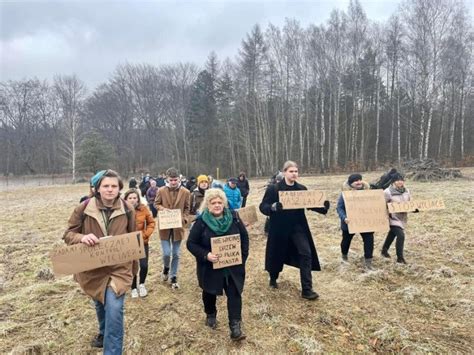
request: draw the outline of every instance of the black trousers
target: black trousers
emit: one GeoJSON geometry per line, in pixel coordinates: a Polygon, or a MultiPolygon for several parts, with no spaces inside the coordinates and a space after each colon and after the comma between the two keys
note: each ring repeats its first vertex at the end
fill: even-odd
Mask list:
{"type": "Polygon", "coordinates": [[[148,204],[150,210],[154,219],[155,218],[157,217],[157,210],[154,205],[155,204],[148,204]]]}
{"type": "MultiPolygon", "coordinates": [[[[291,236],[291,240],[295,247],[297,251],[299,260],[300,277],[302,290],[303,292],[312,290],[312,276],[311,272],[312,268],[312,255],[310,245],[308,239],[306,235],[303,231],[297,231],[291,236]]],[[[277,280],[279,273],[270,273],[270,278],[277,280]]]]}
{"type": "MultiPolygon", "coordinates": [[[[372,232],[368,233],[361,233],[364,245],[364,256],[366,259],[370,259],[373,257],[374,241],[374,236],[372,232]]],[[[347,231],[343,230],[342,235],[341,248],[341,252],[344,256],[348,254],[352,239],[355,234],[351,234],[347,231]]]]}
{"type": "MultiPolygon", "coordinates": [[[[145,252],[145,258],[143,258],[139,260],[140,268],[139,275],[141,285],[142,284],[144,284],[148,271],[148,264],[149,248],[149,244],[145,242],[144,246],[145,252]]],[[[135,275],[132,282],[132,289],[136,288],[137,286],[137,276],[135,275]]]]}
{"type": "Polygon", "coordinates": [[[403,257],[404,245],[405,236],[404,231],[401,227],[395,226],[390,226],[390,230],[386,237],[385,241],[383,245],[382,250],[388,251],[391,245],[395,238],[396,238],[396,253],[399,258],[403,257]]]}
{"type": "MultiPolygon", "coordinates": [[[[242,298],[231,276],[229,274],[228,281],[224,283],[224,290],[226,294],[227,298],[227,303],[228,315],[229,321],[234,320],[241,320],[242,302],[242,298]]],[[[217,312],[216,305],[217,295],[211,294],[203,290],[202,297],[204,308],[206,314],[213,314],[217,312]]]]}
{"type": "Polygon", "coordinates": [[[241,207],[244,208],[242,207],[246,207],[247,197],[247,196],[243,197],[242,198],[242,203],[241,207]]]}

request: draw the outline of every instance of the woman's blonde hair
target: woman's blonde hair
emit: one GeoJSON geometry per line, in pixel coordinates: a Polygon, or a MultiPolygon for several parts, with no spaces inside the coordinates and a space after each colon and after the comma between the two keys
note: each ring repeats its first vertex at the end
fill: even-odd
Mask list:
{"type": "Polygon", "coordinates": [[[224,207],[228,207],[228,203],[227,198],[223,190],[222,190],[218,188],[212,188],[205,191],[204,198],[198,211],[201,213],[203,213],[205,209],[208,209],[208,205],[210,204],[210,201],[216,198],[220,198],[223,201],[224,207]]]}

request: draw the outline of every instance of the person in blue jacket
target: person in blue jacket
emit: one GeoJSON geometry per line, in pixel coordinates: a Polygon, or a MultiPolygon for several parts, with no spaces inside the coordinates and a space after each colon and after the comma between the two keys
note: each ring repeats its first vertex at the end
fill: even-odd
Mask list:
{"type": "Polygon", "coordinates": [[[235,178],[229,178],[227,183],[224,187],[224,191],[227,198],[230,210],[235,210],[241,208],[242,204],[242,196],[240,191],[237,185],[238,180],[235,178]]]}
{"type": "MultiPolygon", "coordinates": [[[[336,210],[341,221],[342,238],[341,245],[342,261],[347,264],[348,260],[348,254],[352,239],[355,234],[350,234],[348,225],[350,221],[347,217],[344,199],[342,192],[339,197],[336,210]]],[[[373,270],[372,262],[374,245],[374,232],[367,232],[365,233],[360,233],[363,240],[364,246],[365,268],[369,270],[373,270]]],[[[370,185],[366,182],[362,180],[362,175],[356,173],[350,175],[347,181],[343,183],[342,191],[359,190],[366,190],[370,189],[370,185]]]]}

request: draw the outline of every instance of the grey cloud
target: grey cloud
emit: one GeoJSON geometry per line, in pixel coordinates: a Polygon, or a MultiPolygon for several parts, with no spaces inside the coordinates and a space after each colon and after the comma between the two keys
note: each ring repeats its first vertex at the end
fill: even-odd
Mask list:
{"type": "MultiPolygon", "coordinates": [[[[348,0],[317,1],[241,1],[149,1],[145,2],[131,1],[106,1],[66,2],[52,1],[0,3],[0,41],[2,52],[0,71],[1,80],[36,76],[50,78],[57,73],[75,73],[90,85],[95,85],[106,79],[119,63],[130,62],[145,62],[156,64],[189,61],[202,65],[210,51],[215,51],[221,59],[236,56],[242,40],[256,22],[264,28],[270,23],[281,26],[287,17],[298,19],[303,26],[326,21],[333,7],[347,9],[348,0]]],[[[396,3],[391,2],[383,8],[367,5],[362,2],[371,20],[375,16],[368,11],[373,8],[387,17],[396,9],[396,3]]]]}

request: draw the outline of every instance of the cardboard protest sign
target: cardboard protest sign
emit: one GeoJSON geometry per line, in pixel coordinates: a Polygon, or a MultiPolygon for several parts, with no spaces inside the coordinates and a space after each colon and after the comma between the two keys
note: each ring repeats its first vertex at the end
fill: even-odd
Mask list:
{"type": "Polygon", "coordinates": [[[213,263],[213,268],[216,269],[242,264],[241,243],[239,233],[234,235],[224,236],[211,238],[211,253],[218,256],[219,260],[215,263],[213,263]]]}
{"type": "Polygon", "coordinates": [[[377,232],[387,232],[389,229],[389,223],[386,204],[384,196],[383,190],[355,190],[351,191],[344,191],[343,194],[347,217],[349,221],[348,227],[350,233],[377,232]]]}
{"type": "Polygon", "coordinates": [[[255,205],[251,205],[253,206],[249,206],[238,209],[237,211],[240,218],[245,224],[252,224],[258,221],[257,210],[255,205]]]}
{"type": "Polygon", "coordinates": [[[141,232],[134,232],[116,236],[112,236],[100,238],[100,242],[94,246],[88,246],[82,243],[71,245],[58,247],[50,252],[50,256],[53,266],[53,272],[57,275],[68,275],[90,270],[106,266],[124,263],[129,261],[141,259],[145,257],[144,244],[141,232]]]}
{"type": "Polygon", "coordinates": [[[179,209],[169,209],[167,210],[158,211],[158,220],[159,230],[171,229],[178,228],[183,228],[181,210],[179,209]]]}
{"type": "Polygon", "coordinates": [[[298,191],[279,191],[279,201],[283,206],[283,210],[294,209],[324,207],[324,201],[326,200],[325,193],[321,191],[311,190],[302,190],[298,191]]]}
{"type": "Polygon", "coordinates": [[[417,210],[423,211],[428,210],[436,210],[445,209],[445,205],[443,199],[430,199],[428,200],[424,200],[400,202],[398,204],[397,202],[387,203],[389,213],[410,212],[417,210]]]}

